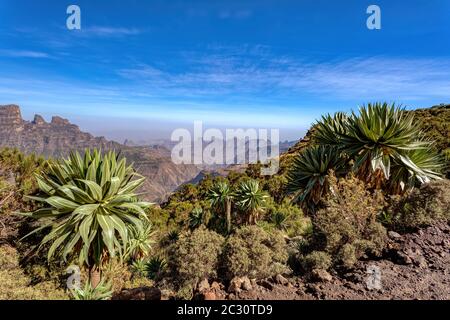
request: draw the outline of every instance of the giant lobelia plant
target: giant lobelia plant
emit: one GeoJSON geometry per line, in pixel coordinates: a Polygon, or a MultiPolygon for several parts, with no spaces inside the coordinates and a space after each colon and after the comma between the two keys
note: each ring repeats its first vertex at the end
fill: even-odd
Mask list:
{"type": "Polygon", "coordinates": [[[370,103],[359,109],[359,113],[352,112],[349,117],[337,112],[334,117],[328,116],[324,117],[316,124],[317,130],[314,139],[320,145],[337,147],[340,151],[342,156],[352,162],[354,171],[359,178],[378,188],[390,180],[388,184],[396,190],[402,189],[406,186],[412,186],[415,182],[422,183],[435,179],[439,179],[442,162],[432,151],[433,142],[423,138],[419,123],[414,118],[414,114],[410,113],[394,104],[382,103],[370,103]]]}
{"type": "Polygon", "coordinates": [[[339,176],[344,175],[347,171],[345,160],[341,156],[337,147],[333,146],[312,146],[305,149],[299,156],[295,158],[291,167],[287,174],[288,183],[286,188],[287,192],[293,195],[292,202],[300,202],[307,213],[314,213],[323,197],[329,191],[329,183],[328,179],[330,170],[334,170],[335,174],[339,176]]]}
{"type": "Polygon", "coordinates": [[[242,212],[246,214],[246,219],[248,224],[256,224],[259,217],[259,213],[264,210],[268,196],[261,188],[258,181],[251,179],[241,183],[236,193],[236,205],[242,212]]]}
{"type": "Polygon", "coordinates": [[[231,230],[232,216],[231,218],[232,203],[234,199],[235,195],[228,183],[220,181],[213,186],[207,193],[207,198],[210,202],[212,207],[222,214],[224,214],[226,219],[227,232],[229,233],[231,230]]]}
{"type": "Polygon", "coordinates": [[[47,171],[36,177],[40,191],[38,195],[30,198],[43,204],[44,207],[27,215],[33,218],[40,219],[46,222],[34,232],[50,227],[50,230],[41,241],[40,249],[45,245],[49,247],[47,256],[49,260],[57,256],[67,261],[68,257],[77,256],[80,264],[89,267],[91,284],[94,288],[100,282],[100,271],[103,264],[113,257],[122,257],[127,251],[130,240],[129,230],[131,226],[138,232],[143,232],[143,223],[146,219],[145,210],[151,204],[146,202],[140,202],[136,191],[142,184],[145,178],[137,174],[131,165],[127,165],[125,158],[121,158],[115,152],[111,151],[103,155],[95,148],[93,152],[86,150],[83,157],[77,152],[72,152],[68,158],[61,161],[51,161],[47,171]]]}

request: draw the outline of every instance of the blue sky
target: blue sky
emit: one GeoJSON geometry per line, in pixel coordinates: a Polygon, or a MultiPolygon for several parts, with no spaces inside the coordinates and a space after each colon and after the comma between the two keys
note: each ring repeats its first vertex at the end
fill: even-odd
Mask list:
{"type": "Polygon", "coordinates": [[[203,120],[206,126],[231,127],[280,128],[282,138],[295,139],[321,114],[341,110],[349,110],[367,102],[378,100],[394,101],[410,108],[425,107],[450,101],[450,2],[446,0],[373,1],[359,0],[334,1],[314,0],[280,1],[142,1],[82,0],[62,1],[0,0],[0,104],[15,103],[20,105],[27,119],[37,112],[47,118],[54,114],[65,116],[86,130],[120,140],[125,137],[145,139],[167,137],[174,127],[191,127],[194,120],[203,120]],[[82,30],[67,30],[66,25],[66,9],[72,3],[81,7],[82,30]],[[381,7],[382,30],[368,30],[366,26],[366,9],[371,3],[381,7]]]}

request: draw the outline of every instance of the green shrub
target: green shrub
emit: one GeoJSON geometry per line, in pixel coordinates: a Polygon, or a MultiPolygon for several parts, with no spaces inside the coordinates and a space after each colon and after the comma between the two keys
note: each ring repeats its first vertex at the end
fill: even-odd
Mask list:
{"type": "MultiPolygon", "coordinates": [[[[281,231],[290,237],[295,237],[306,234],[311,224],[309,217],[305,217],[303,213],[302,209],[286,200],[279,204],[274,201],[273,199],[269,198],[267,202],[266,219],[270,226],[266,225],[264,227],[265,230],[271,232],[271,230],[276,229],[281,231]]],[[[265,225],[260,222],[257,224],[260,226],[265,225]]]]}
{"type": "Polygon", "coordinates": [[[135,226],[131,226],[128,228],[129,232],[129,243],[126,254],[126,258],[130,258],[133,260],[143,259],[144,257],[148,256],[155,242],[154,240],[156,232],[155,229],[151,223],[147,221],[144,221],[142,228],[138,228],[135,226]]]}
{"type": "Polygon", "coordinates": [[[103,278],[96,287],[92,287],[88,280],[83,288],[75,288],[74,290],[70,290],[74,300],[110,300],[113,294],[112,283],[110,282],[106,282],[103,278]]]}
{"type": "Polygon", "coordinates": [[[183,226],[188,227],[189,215],[192,211],[194,207],[193,203],[185,201],[186,202],[173,202],[166,205],[163,209],[169,212],[168,224],[172,226],[183,227],[183,226]]]}
{"type": "Polygon", "coordinates": [[[360,257],[367,253],[375,255],[379,255],[385,246],[386,234],[386,230],[376,219],[385,204],[383,197],[377,192],[372,195],[366,190],[363,182],[353,177],[337,180],[332,174],[330,177],[330,187],[332,191],[325,201],[326,207],[318,211],[313,220],[314,233],[312,242],[312,247],[318,250],[324,251],[332,257],[334,264],[341,264],[347,267],[351,267],[360,257]]]}
{"type": "Polygon", "coordinates": [[[166,261],[163,257],[156,256],[151,258],[146,262],[145,269],[148,278],[153,279],[157,279],[166,271],[167,265],[166,261]]]}
{"type": "Polygon", "coordinates": [[[187,286],[193,288],[201,280],[205,278],[213,278],[217,276],[217,270],[219,261],[219,257],[222,251],[224,240],[222,236],[213,231],[208,230],[202,226],[192,232],[188,232],[180,236],[179,240],[169,248],[169,259],[168,263],[170,269],[177,280],[180,287],[187,286]]]}
{"type": "Polygon", "coordinates": [[[37,182],[35,178],[35,174],[47,169],[47,162],[43,157],[39,157],[34,154],[25,155],[15,148],[4,148],[0,150],[0,181],[0,196],[1,202],[0,209],[0,213],[19,211],[35,210],[37,207],[35,201],[24,201],[23,197],[37,192],[37,182]]]}
{"type": "Polygon", "coordinates": [[[433,182],[427,184],[423,184],[420,188],[414,189],[402,196],[398,196],[393,198],[388,209],[388,215],[391,216],[390,223],[390,227],[399,231],[406,231],[423,226],[429,225],[435,221],[440,220],[450,220],[450,181],[446,179],[433,182]]]}
{"type": "Polygon", "coordinates": [[[224,261],[223,266],[225,270],[225,277],[230,279],[236,276],[248,276],[251,278],[262,278],[274,275],[278,273],[283,273],[289,271],[286,263],[288,258],[287,247],[284,238],[280,232],[275,231],[271,234],[256,226],[250,226],[239,229],[232,235],[227,240],[224,252],[224,261]]]}
{"type": "Polygon", "coordinates": [[[168,229],[176,227],[176,223],[172,220],[170,218],[170,212],[157,206],[153,206],[148,209],[147,214],[149,221],[151,221],[155,228],[156,229],[161,233],[165,233],[168,229]]]}
{"type": "Polygon", "coordinates": [[[311,271],[314,269],[322,269],[327,270],[331,267],[332,263],[332,259],[329,254],[323,251],[314,251],[309,254],[300,258],[301,264],[305,271],[311,271]]]}
{"type": "Polygon", "coordinates": [[[16,250],[9,246],[0,246],[0,300],[57,300],[68,299],[69,297],[65,291],[59,288],[55,282],[49,281],[41,282],[35,285],[31,285],[31,280],[19,266],[19,258],[16,250]]]}
{"type": "Polygon", "coordinates": [[[146,277],[147,273],[147,261],[144,259],[140,259],[133,261],[131,264],[131,272],[135,275],[139,277],[146,277]]]}
{"type": "MultiPolygon", "coordinates": [[[[154,283],[147,278],[146,274],[139,274],[135,268],[135,264],[128,265],[122,262],[118,259],[112,259],[104,269],[102,273],[102,277],[110,280],[111,288],[114,294],[120,293],[124,289],[129,289],[136,288],[144,286],[150,286],[154,283]]],[[[136,260],[135,262],[139,261],[143,261],[144,266],[142,267],[145,269],[145,260],[136,260]]],[[[81,279],[87,281],[88,279],[87,274],[85,277],[81,279]]],[[[146,273],[145,270],[143,272],[146,273]]]]}

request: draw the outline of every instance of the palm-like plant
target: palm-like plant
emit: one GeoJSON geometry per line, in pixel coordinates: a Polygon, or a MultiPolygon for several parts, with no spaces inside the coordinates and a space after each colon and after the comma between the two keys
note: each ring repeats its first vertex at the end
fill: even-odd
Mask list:
{"type": "Polygon", "coordinates": [[[280,230],[285,231],[287,230],[289,226],[289,222],[290,216],[281,212],[277,211],[278,212],[275,212],[271,215],[270,220],[275,226],[276,228],[280,230]]]}
{"type": "Polygon", "coordinates": [[[126,254],[127,258],[134,260],[138,260],[143,258],[149,254],[152,248],[152,245],[155,243],[154,238],[156,232],[153,229],[153,225],[148,221],[143,221],[143,227],[139,228],[134,225],[130,225],[129,229],[130,231],[129,243],[126,254]]]}
{"type": "Polygon", "coordinates": [[[241,211],[245,212],[247,216],[247,223],[252,224],[256,224],[260,211],[264,208],[266,201],[268,197],[263,191],[260,187],[259,182],[255,180],[249,180],[241,183],[237,192],[236,193],[236,203],[238,207],[241,211]]]}
{"type": "Polygon", "coordinates": [[[95,287],[90,282],[86,282],[84,288],[75,288],[70,291],[75,301],[76,300],[110,300],[113,294],[112,283],[110,282],[105,282],[103,278],[95,287]]]}
{"type": "Polygon", "coordinates": [[[141,277],[146,277],[147,275],[147,261],[144,259],[137,259],[139,260],[134,260],[131,264],[131,269],[133,273],[133,274],[137,275],[141,277]]]}
{"type": "MultiPolygon", "coordinates": [[[[400,160],[405,151],[424,148],[427,144],[417,139],[420,135],[420,129],[414,122],[414,118],[413,114],[407,114],[401,109],[392,104],[390,106],[386,103],[381,104],[377,103],[360,108],[358,117],[354,112],[349,119],[349,130],[348,134],[342,136],[342,148],[354,161],[354,171],[358,173],[361,178],[369,178],[372,172],[379,170],[383,173],[385,178],[389,179],[392,160],[400,160]]],[[[414,166],[410,166],[408,162],[403,163],[415,171],[414,166]]]]}
{"type": "Polygon", "coordinates": [[[329,170],[333,170],[338,177],[346,172],[345,160],[341,158],[341,154],[337,147],[327,146],[314,146],[306,149],[294,160],[291,168],[287,174],[288,183],[287,184],[287,192],[294,195],[293,202],[301,202],[304,206],[305,210],[309,212],[314,212],[315,208],[318,204],[329,188],[328,181],[329,170]]]}
{"type": "Polygon", "coordinates": [[[154,280],[158,278],[165,270],[167,268],[167,264],[165,259],[157,256],[158,257],[152,257],[146,264],[146,269],[147,275],[150,279],[154,280]]]}
{"type": "Polygon", "coordinates": [[[438,160],[432,153],[428,158],[426,152],[421,152],[419,157],[418,150],[429,150],[432,143],[423,139],[419,124],[414,121],[414,115],[392,104],[382,103],[375,103],[359,108],[359,115],[354,112],[348,117],[339,113],[334,116],[325,117],[316,124],[317,130],[315,140],[322,145],[332,145],[337,146],[344,156],[353,161],[353,170],[359,178],[367,182],[371,182],[375,187],[379,187],[394,174],[397,180],[402,177],[401,184],[408,184],[408,180],[426,181],[440,176],[435,169],[440,165],[438,160]],[[392,171],[400,168],[409,175],[392,171]]]}
{"type": "Polygon", "coordinates": [[[133,170],[132,166],[127,166],[125,157],[121,159],[112,151],[102,156],[98,150],[87,150],[82,158],[78,152],[71,153],[68,159],[58,162],[50,162],[48,171],[36,177],[40,191],[40,195],[31,198],[42,203],[46,207],[25,215],[38,219],[44,219],[47,223],[36,231],[46,228],[51,226],[51,231],[42,239],[41,246],[51,243],[47,256],[49,260],[56,254],[66,260],[69,255],[78,255],[79,263],[89,267],[92,285],[94,289],[98,283],[100,275],[100,267],[110,258],[118,255],[122,257],[127,250],[129,242],[129,226],[134,226],[140,233],[143,228],[143,222],[147,219],[144,210],[151,204],[138,201],[136,191],[142,184],[144,179],[133,170]]]}
{"type": "Polygon", "coordinates": [[[167,240],[171,243],[177,242],[179,240],[180,232],[177,230],[172,230],[167,233],[167,240]]]}
{"type": "Polygon", "coordinates": [[[230,187],[228,183],[224,182],[219,182],[213,186],[209,191],[207,195],[212,207],[219,211],[220,213],[225,215],[226,219],[227,227],[227,231],[230,232],[231,230],[231,216],[232,202],[235,196],[230,187]]]}
{"type": "Polygon", "coordinates": [[[443,170],[443,160],[441,155],[431,148],[426,149],[418,149],[407,151],[400,160],[395,159],[392,166],[392,174],[389,183],[390,190],[396,194],[407,188],[412,188],[418,183],[426,183],[433,179],[440,179],[440,174],[437,173],[443,170]],[[408,162],[408,165],[405,165],[404,161],[408,162]],[[410,169],[413,165],[415,170],[410,169]]]}
{"type": "Polygon", "coordinates": [[[329,113],[325,116],[322,116],[322,119],[316,123],[315,128],[314,135],[314,139],[318,144],[322,145],[339,146],[341,142],[342,135],[346,135],[348,130],[348,117],[345,113],[341,112],[337,112],[332,117],[329,113]]]}
{"type": "Polygon", "coordinates": [[[202,208],[201,207],[197,207],[193,209],[189,215],[189,227],[192,229],[194,229],[198,227],[203,224],[204,220],[204,212],[202,208]]]}

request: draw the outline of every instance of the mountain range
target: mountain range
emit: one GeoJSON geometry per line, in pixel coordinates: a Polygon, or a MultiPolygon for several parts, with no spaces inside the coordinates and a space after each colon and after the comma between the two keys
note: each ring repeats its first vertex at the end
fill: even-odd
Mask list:
{"type": "Polygon", "coordinates": [[[58,116],[53,116],[50,122],[46,122],[42,116],[35,115],[33,121],[27,121],[22,118],[20,107],[16,105],[0,105],[0,147],[8,147],[17,148],[26,153],[34,153],[48,157],[58,158],[67,156],[70,151],[82,151],[87,148],[99,148],[103,150],[114,150],[120,153],[133,163],[137,171],[147,178],[144,186],[145,198],[150,201],[161,202],[173,191],[185,182],[193,179],[199,174],[200,169],[193,165],[180,164],[176,165],[171,161],[170,150],[161,146],[129,146],[108,140],[104,137],[95,137],[89,133],[84,132],[76,125],[58,116]]]}

